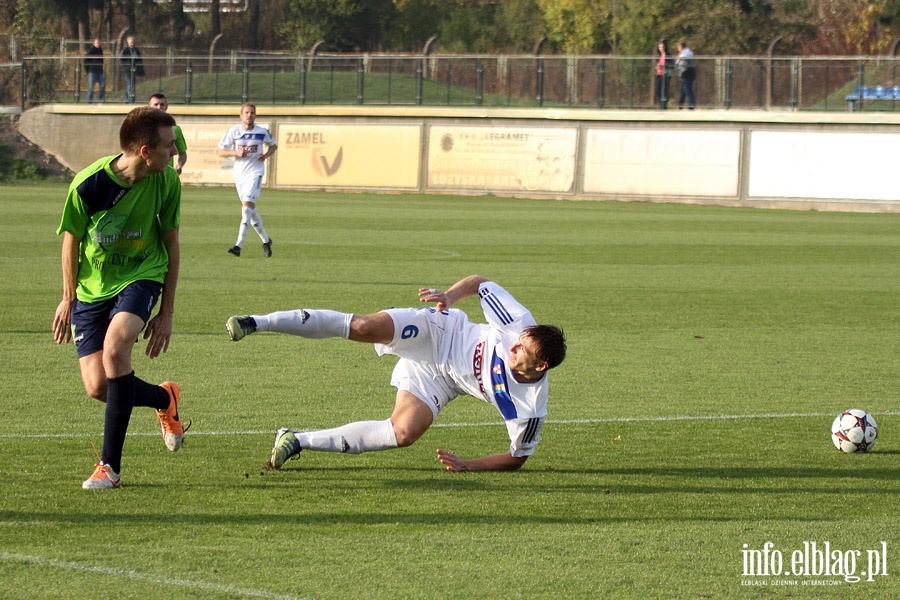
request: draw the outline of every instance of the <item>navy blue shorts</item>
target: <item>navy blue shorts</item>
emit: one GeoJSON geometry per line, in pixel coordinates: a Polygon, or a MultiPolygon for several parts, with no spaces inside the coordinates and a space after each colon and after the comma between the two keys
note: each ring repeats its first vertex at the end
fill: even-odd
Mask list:
{"type": "Polygon", "coordinates": [[[157,282],[142,280],[131,283],[112,299],[92,303],[76,301],[72,309],[71,320],[73,337],[78,357],[82,358],[102,350],[105,337],[113,316],[121,311],[139,316],[146,324],[159,298],[163,285],[157,282]]]}

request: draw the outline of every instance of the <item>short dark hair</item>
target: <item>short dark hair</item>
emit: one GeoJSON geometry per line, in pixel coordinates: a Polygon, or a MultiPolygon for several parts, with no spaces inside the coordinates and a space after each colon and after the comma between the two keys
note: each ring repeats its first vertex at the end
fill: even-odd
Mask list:
{"type": "Polygon", "coordinates": [[[120,128],[120,146],[123,151],[130,154],[138,154],[142,146],[156,147],[161,141],[161,136],[159,132],[159,127],[173,127],[176,123],[174,118],[164,111],[150,106],[140,106],[129,112],[120,128]]]}
{"type": "Polygon", "coordinates": [[[157,93],[152,94],[149,99],[149,100],[153,100],[155,98],[161,100],[167,100],[165,95],[162,93],[157,92],[157,93]]]}
{"type": "Polygon", "coordinates": [[[566,342],[565,335],[562,329],[553,325],[535,325],[526,328],[523,333],[536,342],[537,342],[536,357],[539,361],[546,361],[548,369],[554,368],[564,361],[566,354],[566,342]]]}

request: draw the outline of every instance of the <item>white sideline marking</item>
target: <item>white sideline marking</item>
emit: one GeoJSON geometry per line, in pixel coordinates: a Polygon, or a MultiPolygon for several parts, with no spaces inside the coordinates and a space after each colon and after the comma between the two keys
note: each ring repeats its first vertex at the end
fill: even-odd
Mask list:
{"type": "Polygon", "coordinates": [[[58,569],[126,578],[159,584],[192,588],[219,593],[276,600],[304,600],[299,597],[265,591],[176,578],[141,573],[137,571],[91,565],[34,556],[23,555],[0,552],[0,560],[12,562],[28,563],[42,567],[53,567],[58,569]]]}
{"type": "MultiPolygon", "coordinates": [[[[836,413],[831,412],[823,413],[770,413],[741,415],[737,414],[724,415],[670,416],[646,417],[626,417],[595,419],[546,420],[546,424],[588,424],[638,422],[664,422],[718,420],[742,420],[768,418],[788,418],[833,417],[836,413]]],[[[0,434],[0,439],[53,438],[69,438],[92,437],[103,434],[101,430],[93,433],[66,433],[0,434]]],[[[276,428],[268,430],[222,431],[197,431],[193,429],[186,435],[193,436],[231,436],[254,435],[272,435],[276,428]]],[[[466,423],[434,423],[432,427],[458,428],[465,427],[494,427],[502,422],[466,423]]],[[[128,433],[128,436],[159,436],[160,432],[140,432],[128,433]]],[[[878,418],[900,414],[895,412],[874,414],[878,418]]]]}

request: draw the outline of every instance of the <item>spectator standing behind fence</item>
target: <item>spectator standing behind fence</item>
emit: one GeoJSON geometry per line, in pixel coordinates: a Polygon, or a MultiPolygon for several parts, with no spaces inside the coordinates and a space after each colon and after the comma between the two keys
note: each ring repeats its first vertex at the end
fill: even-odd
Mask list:
{"type": "Polygon", "coordinates": [[[696,75],[695,61],[693,52],[687,45],[685,41],[679,41],[678,46],[679,53],[675,63],[675,69],[680,81],[680,90],[677,104],[679,109],[682,109],[686,99],[689,109],[694,109],[696,103],[694,93],[694,83],[696,75]]]}
{"type": "Polygon", "coordinates": [[[669,94],[669,83],[672,73],[673,60],[668,48],[667,40],[664,38],[659,41],[656,52],[655,75],[655,100],[663,110],[667,109],[669,94]]]}
{"type": "Polygon", "coordinates": [[[120,62],[125,81],[125,95],[122,103],[135,103],[135,89],[136,77],[142,77],[145,73],[140,50],[135,46],[135,37],[131,35],[126,38],[126,45],[122,50],[120,57],[120,62]]]}
{"type": "Polygon", "coordinates": [[[98,99],[98,103],[102,103],[105,98],[105,87],[106,83],[105,78],[103,62],[103,52],[100,39],[95,37],[92,45],[87,52],[84,59],[83,66],[88,78],[88,85],[87,104],[93,103],[93,97],[95,85],[99,87],[98,99]]]}

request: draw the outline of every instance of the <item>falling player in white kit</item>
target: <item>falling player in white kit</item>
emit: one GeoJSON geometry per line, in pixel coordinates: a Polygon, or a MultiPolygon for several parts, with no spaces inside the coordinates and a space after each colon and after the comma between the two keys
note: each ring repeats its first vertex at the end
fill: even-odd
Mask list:
{"type": "Polygon", "coordinates": [[[218,157],[234,157],[233,176],[239,198],[242,204],[242,218],[236,243],[228,252],[239,257],[242,247],[251,226],[256,231],[263,243],[263,251],[266,258],[271,257],[272,253],[271,247],[272,241],[266,232],[256,206],[259,198],[262,180],[265,170],[265,161],[276,152],[277,148],[274,138],[267,129],[255,124],[256,108],[252,103],[244,103],[241,108],[241,124],[230,128],[218,145],[218,157]]]}
{"type": "Polygon", "coordinates": [[[547,371],[564,361],[566,348],[564,332],[554,325],[537,325],[530,312],[499,285],[475,274],[459,281],[444,292],[431,288],[419,289],[420,302],[436,302],[435,308],[390,309],[366,315],[307,309],[275,312],[267,315],[232,316],[225,325],[233,342],[259,331],[279,332],[310,338],[342,337],[354,341],[373,343],[378,355],[391,354],[400,357],[390,381],[398,390],[391,418],[381,421],[362,421],[327,430],[302,432],[284,428],[278,430],[269,465],[277,469],[304,450],[358,453],[409,446],[421,437],[447,403],[465,393],[494,405],[504,418],[511,444],[507,452],[468,460],[438,448],[438,458],[449,471],[512,470],[520,468],[536,448],[547,413],[548,387],[547,371]],[[470,323],[464,311],[449,308],[459,300],[477,293],[487,324],[470,323]]]}

